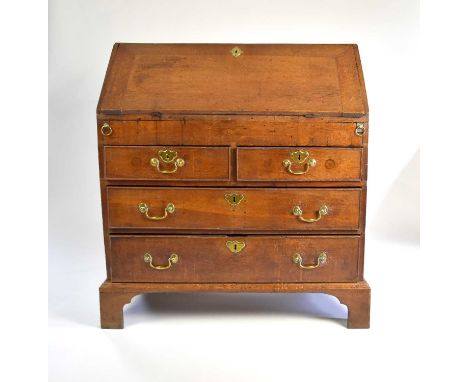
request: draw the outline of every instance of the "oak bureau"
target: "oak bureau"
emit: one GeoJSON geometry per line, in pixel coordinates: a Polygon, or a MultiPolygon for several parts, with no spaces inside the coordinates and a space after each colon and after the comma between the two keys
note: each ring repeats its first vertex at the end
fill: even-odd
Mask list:
{"type": "Polygon", "coordinates": [[[116,43],[113,48],[97,109],[97,126],[107,280],[100,287],[101,328],[123,328],[123,307],[136,295],[144,293],[187,292],[315,292],[333,295],[348,307],[348,328],[369,328],[370,289],[363,277],[367,166],[368,105],[357,45],[142,44],[116,43]]]}

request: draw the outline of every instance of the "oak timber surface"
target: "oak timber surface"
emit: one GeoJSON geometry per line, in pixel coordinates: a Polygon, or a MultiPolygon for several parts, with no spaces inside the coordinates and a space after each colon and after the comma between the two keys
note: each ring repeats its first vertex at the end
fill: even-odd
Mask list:
{"type": "Polygon", "coordinates": [[[362,86],[362,77],[354,45],[283,45],[213,44],[131,44],[119,43],[115,45],[97,111],[104,114],[152,113],[251,114],[306,114],[338,116],[363,115],[367,113],[367,104],[362,86]],[[230,50],[238,46],[243,51],[240,56],[234,57],[230,50]]]}
{"type": "Polygon", "coordinates": [[[192,188],[108,187],[109,219],[109,227],[119,229],[134,229],[209,230],[213,231],[228,230],[296,230],[310,231],[329,230],[359,230],[360,189],[266,189],[192,188]],[[317,218],[319,209],[324,205],[328,206],[328,213],[319,220],[311,223],[301,221],[292,211],[295,205],[302,209],[305,218],[317,218]],[[166,218],[159,220],[150,220],[137,208],[141,202],[148,206],[148,215],[158,217],[166,215],[166,218]],[[237,206],[231,206],[226,199],[226,195],[236,193],[241,200],[237,206]],[[165,213],[165,207],[172,202],[176,210],[171,214],[165,213]]]}
{"type": "Polygon", "coordinates": [[[357,281],[358,272],[357,264],[359,236],[287,236],[281,237],[275,236],[231,237],[209,236],[111,236],[112,265],[112,282],[350,282],[357,281]],[[305,265],[317,265],[317,257],[326,251],[326,260],[314,269],[304,269],[292,261],[292,256],[299,252],[305,265]],[[164,270],[151,268],[144,260],[145,253],[152,255],[152,264],[167,266],[169,255],[176,253],[179,261],[164,270]],[[231,253],[226,244],[233,240],[244,247],[237,253],[231,253]]]}

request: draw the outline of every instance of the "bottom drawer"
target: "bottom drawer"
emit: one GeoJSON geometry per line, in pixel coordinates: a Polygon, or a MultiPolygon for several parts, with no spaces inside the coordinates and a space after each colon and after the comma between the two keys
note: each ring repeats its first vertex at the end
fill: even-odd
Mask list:
{"type": "Polygon", "coordinates": [[[238,237],[216,236],[122,236],[112,235],[111,240],[111,278],[113,282],[331,282],[349,282],[356,281],[358,276],[359,236],[256,236],[238,237]]]}

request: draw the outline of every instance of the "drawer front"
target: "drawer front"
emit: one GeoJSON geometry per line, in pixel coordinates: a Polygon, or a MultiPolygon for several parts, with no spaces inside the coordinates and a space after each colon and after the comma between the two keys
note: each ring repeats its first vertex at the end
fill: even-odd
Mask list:
{"type": "Polygon", "coordinates": [[[112,281],[117,282],[349,282],[357,280],[358,272],[359,239],[355,236],[288,237],[272,236],[239,237],[141,236],[112,236],[111,241],[112,265],[112,281]]]}
{"type": "Polygon", "coordinates": [[[223,230],[227,231],[242,230],[293,230],[306,231],[335,230],[359,230],[359,221],[360,189],[253,189],[191,188],[142,188],[108,187],[109,216],[109,228],[126,228],[148,230],[170,229],[175,230],[223,230]]]}
{"type": "Polygon", "coordinates": [[[239,148],[237,155],[237,179],[241,181],[359,181],[361,177],[361,149],[329,148],[306,147],[300,148],[288,147],[290,148],[239,148]]]}
{"type": "Polygon", "coordinates": [[[154,180],[230,180],[230,161],[229,148],[225,147],[173,147],[151,146],[108,146],[104,148],[105,172],[105,178],[111,179],[154,180]]]}
{"type": "Polygon", "coordinates": [[[363,147],[363,137],[356,134],[356,122],[326,122],[302,117],[230,116],[215,116],[198,119],[193,116],[182,120],[148,120],[134,121],[98,120],[99,137],[105,145],[206,145],[221,146],[228,145],[251,146],[320,146],[363,147]]]}

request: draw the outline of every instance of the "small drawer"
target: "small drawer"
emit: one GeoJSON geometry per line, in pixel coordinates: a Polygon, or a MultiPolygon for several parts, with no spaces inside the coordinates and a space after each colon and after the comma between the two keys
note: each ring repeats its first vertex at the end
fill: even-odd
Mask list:
{"type": "Polygon", "coordinates": [[[294,236],[287,237],[271,236],[239,237],[161,236],[111,236],[112,282],[349,282],[356,281],[358,276],[359,236],[294,236]]]}
{"type": "Polygon", "coordinates": [[[230,180],[230,156],[228,147],[187,147],[179,146],[173,147],[151,146],[106,146],[104,150],[105,174],[106,179],[157,180],[230,180]]]}
{"type": "Polygon", "coordinates": [[[361,149],[353,148],[323,148],[311,147],[297,148],[293,147],[275,148],[251,148],[244,147],[238,148],[237,159],[237,180],[242,181],[355,181],[361,180],[361,149]]]}
{"type": "Polygon", "coordinates": [[[259,230],[268,231],[317,231],[324,230],[335,231],[359,229],[359,210],[361,193],[359,189],[272,189],[246,188],[242,189],[216,188],[178,188],[108,187],[109,219],[109,228],[114,229],[155,230],[178,230],[255,231],[259,230]]]}

